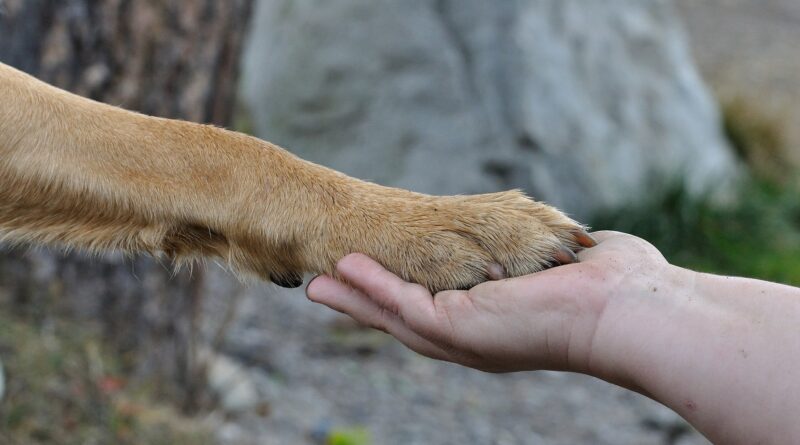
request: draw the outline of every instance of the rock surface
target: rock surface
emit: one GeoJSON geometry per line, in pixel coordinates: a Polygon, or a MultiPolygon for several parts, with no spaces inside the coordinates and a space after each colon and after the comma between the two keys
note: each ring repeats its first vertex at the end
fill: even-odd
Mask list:
{"type": "Polygon", "coordinates": [[[257,135],[284,146],[303,157],[365,179],[431,193],[476,193],[518,186],[582,219],[599,210],[640,198],[652,183],[682,175],[692,191],[721,184],[736,175],[736,164],[721,135],[717,108],[695,69],[675,13],[670,1],[508,0],[489,2],[478,0],[344,0],[333,2],[313,0],[273,0],[258,2],[244,64],[242,90],[257,135]]]}

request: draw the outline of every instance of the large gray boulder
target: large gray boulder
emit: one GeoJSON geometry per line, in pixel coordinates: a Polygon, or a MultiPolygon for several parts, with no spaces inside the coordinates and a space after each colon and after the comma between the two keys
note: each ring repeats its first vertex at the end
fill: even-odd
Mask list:
{"type": "Polygon", "coordinates": [[[242,93],[258,136],[284,146],[302,157],[368,180],[423,192],[449,194],[484,192],[520,186],[536,197],[552,203],[583,219],[597,210],[639,199],[655,183],[681,177],[693,192],[718,187],[737,175],[736,161],[721,135],[717,108],[694,67],[684,34],[669,1],[607,0],[261,0],[257,6],[244,62],[242,93]]]}

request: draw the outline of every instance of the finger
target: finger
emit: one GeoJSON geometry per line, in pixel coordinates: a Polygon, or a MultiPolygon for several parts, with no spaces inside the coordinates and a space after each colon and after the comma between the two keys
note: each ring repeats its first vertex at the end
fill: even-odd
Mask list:
{"type": "MultiPolygon", "coordinates": [[[[500,281],[490,281],[482,283],[474,287],[464,296],[475,306],[481,308],[488,306],[502,305],[504,299],[522,296],[527,299],[535,300],[548,297],[564,288],[565,284],[575,280],[574,271],[582,267],[580,264],[552,268],[541,272],[500,281]]],[[[580,258],[582,253],[577,254],[580,258]]]]}
{"type": "Polygon", "coordinates": [[[416,352],[431,358],[451,361],[446,351],[419,335],[406,326],[399,317],[385,310],[359,291],[327,276],[321,276],[314,279],[307,288],[307,296],[311,301],[325,305],[337,311],[348,315],[361,324],[387,332],[409,348],[416,352]]]}
{"type": "Polygon", "coordinates": [[[428,326],[435,320],[434,314],[433,297],[424,287],[404,281],[370,258],[362,254],[351,254],[342,259],[337,265],[337,272],[353,286],[375,302],[381,307],[397,315],[416,330],[418,326],[428,326]]]}
{"type": "Polygon", "coordinates": [[[330,277],[323,276],[314,280],[307,289],[307,294],[310,300],[327,306],[339,312],[349,315],[361,324],[370,327],[385,331],[387,330],[388,317],[397,317],[384,309],[357,290],[330,277]]]}
{"type": "MultiPolygon", "coordinates": [[[[621,232],[611,231],[599,231],[591,233],[592,240],[596,241],[597,245],[606,243],[604,248],[608,246],[608,242],[628,235],[621,232]]],[[[590,261],[594,257],[598,255],[602,255],[602,252],[598,253],[598,249],[590,249],[592,248],[579,251],[577,255],[580,262],[590,261]]]]}
{"type": "Polygon", "coordinates": [[[594,249],[587,249],[578,253],[578,257],[581,262],[585,262],[595,260],[602,261],[606,260],[609,254],[616,251],[630,251],[633,245],[638,246],[644,241],[637,237],[622,232],[610,231],[600,231],[592,234],[598,241],[599,247],[594,249]]]}
{"type": "Polygon", "coordinates": [[[606,230],[604,231],[599,231],[593,232],[589,234],[598,244],[610,239],[615,238],[632,236],[622,232],[606,230]]]}
{"type": "Polygon", "coordinates": [[[405,324],[396,318],[396,322],[392,322],[388,327],[388,333],[394,337],[404,345],[410,349],[418,353],[427,357],[439,360],[454,362],[455,361],[448,351],[439,346],[413,331],[405,324]]]}
{"type": "Polygon", "coordinates": [[[349,315],[352,310],[352,301],[348,301],[348,296],[353,290],[352,288],[331,277],[325,275],[321,275],[314,278],[308,285],[306,289],[307,298],[313,302],[325,305],[337,311],[349,315]]]}

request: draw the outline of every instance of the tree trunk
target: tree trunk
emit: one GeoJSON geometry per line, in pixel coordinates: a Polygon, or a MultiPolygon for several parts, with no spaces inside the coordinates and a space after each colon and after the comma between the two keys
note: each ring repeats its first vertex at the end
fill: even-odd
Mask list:
{"type": "MultiPolygon", "coordinates": [[[[251,10],[251,0],[216,1],[212,0],[4,0],[0,0],[0,61],[23,70],[43,80],[86,97],[153,115],[224,125],[230,124],[243,37],[251,10]]],[[[0,252],[0,286],[6,291],[4,299],[15,309],[41,321],[58,311],[67,311],[74,316],[101,318],[110,344],[127,357],[134,371],[159,376],[166,396],[177,397],[187,410],[196,405],[198,376],[193,352],[197,334],[193,314],[197,314],[202,291],[202,274],[197,270],[176,273],[151,259],[139,258],[127,261],[120,257],[88,259],[81,255],[7,249],[0,252]]]]}

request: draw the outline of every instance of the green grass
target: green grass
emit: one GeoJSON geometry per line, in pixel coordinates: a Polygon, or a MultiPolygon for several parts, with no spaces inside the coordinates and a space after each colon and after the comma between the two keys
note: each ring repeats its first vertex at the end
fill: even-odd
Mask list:
{"type": "Polygon", "coordinates": [[[780,187],[768,182],[752,181],[742,189],[737,203],[723,207],[714,205],[706,198],[692,196],[680,187],[673,187],[657,195],[649,202],[616,210],[597,217],[591,225],[596,230],[617,230],[640,236],[655,245],[671,263],[692,269],[715,273],[758,278],[800,286],[800,193],[792,189],[780,187]]]}
{"type": "Polygon", "coordinates": [[[333,430],[326,440],[326,445],[369,445],[372,443],[369,432],[365,428],[359,427],[354,428],[333,430]]]}

